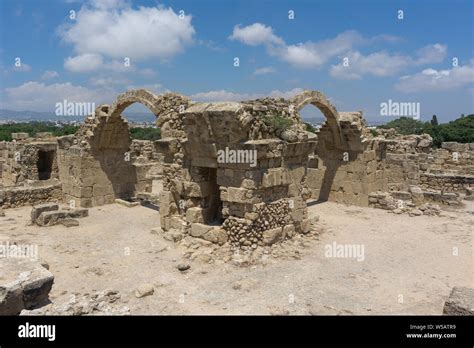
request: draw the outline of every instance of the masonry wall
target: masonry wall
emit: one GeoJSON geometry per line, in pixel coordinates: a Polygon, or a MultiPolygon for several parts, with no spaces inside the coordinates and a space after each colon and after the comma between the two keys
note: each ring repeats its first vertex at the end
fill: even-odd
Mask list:
{"type": "Polygon", "coordinates": [[[147,165],[133,166],[132,157],[129,152],[131,141],[127,124],[120,116],[110,121],[103,117],[96,126],[94,136],[87,144],[79,144],[77,137],[66,137],[60,138],[60,149],[58,155],[60,166],[60,176],[63,186],[63,191],[65,198],[68,202],[72,200],[79,206],[86,207],[113,203],[116,198],[129,199],[134,196],[136,192],[147,189],[146,173],[147,165]]]}
{"type": "MultiPolygon", "coordinates": [[[[58,178],[58,165],[56,156],[57,146],[56,139],[41,140],[36,138],[28,138],[24,137],[19,139],[15,139],[11,142],[4,142],[1,147],[2,156],[3,162],[1,167],[2,173],[2,182],[4,186],[15,186],[20,185],[29,180],[40,180],[37,165],[40,151],[49,152],[53,153],[52,169],[51,174],[51,179],[58,178]]],[[[28,135],[25,133],[13,133],[14,135],[23,134],[28,135]]]]}

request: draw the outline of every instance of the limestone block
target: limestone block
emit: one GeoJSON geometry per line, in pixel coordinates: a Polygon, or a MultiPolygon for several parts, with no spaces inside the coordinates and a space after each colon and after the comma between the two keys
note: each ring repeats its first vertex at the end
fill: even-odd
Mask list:
{"type": "Polygon", "coordinates": [[[24,309],[30,309],[35,306],[41,305],[46,303],[54,281],[54,276],[38,262],[25,258],[12,257],[10,258],[2,258],[2,264],[0,276],[0,315],[18,315],[24,309]]]}
{"type": "Polygon", "coordinates": [[[174,204],[174,199],[173,194],[169,191],[164,190],[159,193],[159,199],[160,203],[169,203],[173,202],[174,204]]]}
{"type": "Polygon", "coordinates": [[[228,237],[227,233],[223,228],[216,226],[215,226],[201,236],[203,239],[213,243],[218,243],[216,244],[222,245],[226,243],[228,239],[228,237]]]}
{"type": "Polygon", "coordinates": [[[312,220],[310,219],[305,219],[303,220],[302,220],[300,225],[301,231],[301,232],[305,234],[311,231],[312,220]]]}
{"type": "Polygon", "coordinates": [[[283,239],[283,228],[281,227],[277,227],[279,228],[276,228],[264,231],[262,235],[263,239],[263,241],[262,239],[264,245],[271,245],[283,239]]]}
{"type": "Polygon", "coordinates": [[[191,207],[193,208],[188,208],[186,212],[186,221],[192,223],[204,223],[205,221],[204,213],[204,209],[200,207],[191,207]]]}
{"type": "Polygon", "coordinates": [[[290,225],[285,225],[283,228],[283,238],[288,237],[288,238],[292,238],[294,236],[295,232],[295,226],[292,224],[288,224],[290,225]]]}
{"type": "Polygon", "coordinates": [[[371,161],[375,160],[376,156],[376,151],[374,150],[366,150],[368,151],[364,151],[363,156],[363,160],[366,161],[371,161]]]}
{"type": "Polygon", "coordinates": [[[449,297],[446,301],[443,310],[443,314],[448,315],[474,315],[474,289],[469,288],[465,287],[454,287],[451,292],[449,297]]]}
{"type": "Polygon", "coordinates": [[[201,238],[202,237],[214,227],[215,226],[208,225],[201,223],[192,223],[191,228],[190,235],[194,237],[197,237],[201,238]]]}
{"type": "Polygon", "coordinates": [[[74,208],[76,209],[71,209],[67,210],[67,214],[69,218],[80,218],[87,217],[88,215],[88,209],[84,208],[74,208]]]}
{"type": "Polygon", "coordinates": [[[15,133],[11,133],[11,135],[12,139],[16,140],[20,140],[27,139],[29,136],[29,134],[24,132],[19,132],[15,133]]]}
{"type": "Polygon", "coordinates": [[[32,209],[30,214],[32,223],[35,223],[37,219],[41,214],[41,213],[49,211],[57,211],[59,208],[58,204],[50,203],[44,203],[46,204],[34,205],[32,209]]]}
{"type": "Polygon", "coordinates": [[[41,214],[36,220],[36,224],[40,226],[51,226],[59,222],[59,221],[68,217],[68,215],[66,211],[48,211],[41,213],[41,214]]]}
{"type": "MultiPolygon", "coordinates": [[[[105,196],[105,195],[113,193],[113,189],[111,185],[94,185],[92,189],[92,192],[93,196],[105,196]]],[[[86,197],[81,195],[76,197],[86,197]]]]}
{"type": "Polygon", "coordinates": [[[171,216],[169,219],[169,228],[172,229],[181,230],[179,231],[185,230],[185,229],[187,225],[185,221],[179,216],[171,216]]]}
{"type": "Polygon", "coordinates": [[[183,185],[184,190],[184,194],[188,197],[193,197],[200,198],[208,196],[210,193],[210,183],[208,182],[194,183],[196,182],[184,182],[183,185]]]}
{"type": "Polygon", "coordinates": [[[244,203],[253,203],[251,202],[257,203],[252,197],[252,191],[245,189],[241,188],[229,187],[227,191],[224,198],[221,193],[221,199],[227,201],[231,202],[244,203]]]}

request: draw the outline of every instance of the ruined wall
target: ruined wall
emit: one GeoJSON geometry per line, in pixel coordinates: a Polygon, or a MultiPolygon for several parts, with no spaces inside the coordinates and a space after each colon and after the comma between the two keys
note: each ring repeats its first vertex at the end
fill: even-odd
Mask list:
{"type": "Polygon", "coordinates": [[[314,155],[308,158],[308,175],[306,179],[308,187],[312,190],[312,198],[322,201],[330,201],[361,206],[367,206],[369,193],[376,190],[385,190],[387,181],[384,172],[384,165],[374,143],[367,139],[367,131],[361,112],[340,112],[339,122],[343,139],[348,145],[345,149],[336,147],[333,140],[334,134],[326,121],[317,133],[317,144],[314,155]]]}
{"type": "Polygon", "coordinates": [[[26,186],[10,187],[5,187],[0,190],[0,207],[5,208],[12,208],[21,206],[38,204],[46,202],[61,202],[63,197],[62,195],[61,184],[58,182],[55,183],[37,187],[26,186]]]}
{"type": "Polygon", "coordinates": [[[127,121],[121,116],[122,111],[132,104],[138,102],[144,104],[158,117],[158,121],[162,128],[162,134],[166,136],[183,134],[181,118],[179,114],[188,103],[188,99],[175,94],[168,94],[156,96],[146,90],[135,90],[119,95],[115,103],[111,105],[101,105],[95,110],[95,114],[87,117],[76,134],[72,137],[63,137],[60,142],[60,148],[58,157],[60,162],[60,175],[66,200],[73,200],[78,206],[87,207],[112,203],[117,198],[128,200],[140,194],[152,191],[152,180],[159,174],[160,168],[156,165],[159,157],[151,143],[138,141],[132,142],[127,121]]]}
{"type": "Polygon", "coordinates": [[[140,183],[137,179],[137,174],[135,168],[132,164],[130,156],[126,156],[131,143],[127,122],[120,117],[109,120],[103,116],[99,115],[94,119],[90,117],[85,121],[89,125],[94,122],[94,131],[87,140],[83,140],[82,144],[75,136],[63,137],[59,139],[59,148],[58,157],[60,165],[60,176],[63,186],[63,191],[65,198],[68,202],[72,200],[79,206],[88,207],[112,203],[117,198],[127,199],[133,196],[140,183]]]}
{"type": "Polygon", "coordinates": [[[38,162],[41,152],[46,152],[51,153],[52,160],[50,177],[51,179],[58,178],[58,165],[56,156],[57,146],[56,139],[48,136],[51,133],[44,133],[40,138],[28,138],[28,133],[13,133],[14,141],[10,142],[4,142],[2,145],[2,156],[3,160],[2,167],[2,182],[4,186],[13,186],[20,185],[29,180],[41,180],[39,171],[38,162]],[[46,137],[47,139],[42,139],[46,137]]]}
{"type": "MultiPolygon", "coordinates": [[[[432,149],[432,138],[428,134],[402,136],[390,130],[385,130],[382,136],[374,137],[366,136],[364,151],[357,153],[330,151],[329,153],[318,143],[314,157],[310,157],[308,163],[308,185],[312,190],[312,197],[316,199],[333,201],[362,206],[372,205],[368,198],[372,192],[393,192],[408,193],[411,186],[420,186],[425,192],[425,200],[445,204],[453,204],[456,200],[444,193],[463,193],[474,186],[473,144],[443,143],[441,149],[432,149]],[[349,161],[341,160],[345,156],[354,160],[349,161]]],[[[318,142],[323,137],[319,131],[318,142]]]]}
{"type": "MultiPolygon", "coordinates": [[[[275,242],[309,230],[310,222],[307,218],[307,210],[305,201],[310,192],[304,187],[304,177],[306,173],[306,158],[314,149],[315,143],[311,134],[302,130],[302,123],[295,119],[294,126],[286,130],[272,128],[262,117],[272,116],[279,110],[287,110],[288,102],[263,105],[260,100],[253,103],[205,103],[192,105],[183,113],[186,133],[186,138],[165,138],[156,142],[159,150],[163,155],[164,190],[160,196],[161,227],[170,233],[180,232],[221,244],[229,241],[233,247],[245,249],[275,242]],[[256,164],[218,160],[219,154],[225,153],[226,149],[231,151],[256,154],[256,164]],[[294,135],[293,142],[283,139],[294,135]]],[[[288,116],[289,112],[278,114],[288,116]]]]}

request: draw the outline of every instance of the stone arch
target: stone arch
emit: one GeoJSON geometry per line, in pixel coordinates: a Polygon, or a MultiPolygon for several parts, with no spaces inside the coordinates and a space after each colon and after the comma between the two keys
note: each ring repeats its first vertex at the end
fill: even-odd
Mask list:
{"type": "Polygon", "coordinates": [[[116,100],[113,104],[110,109],[110,117],[116,117],[120,116],[123,111],[129,106],[135,103],[140,103],[147,107],[154,115],[158,117],[160,113],[162,108],[160,107],[163,97],[155,95],[151,92],[144,89],[137,89],[128,91],[119,95],[116,100]]]}
{"type": "Polygon", "coordinates": [[[299,113],[300,110],[305,106],[309,104],[313,105],[321,111],[327,120],[326,124],[331,130],[333,141],[334,146],[337,148],[343,148],[344,145],[341,128],[339,123],[340,119],[339,114],[334,105],[319,91],[304,91],[304,92],[296,96],[291,100],[291,104],[294,105],[294,111],[299,113]]]}

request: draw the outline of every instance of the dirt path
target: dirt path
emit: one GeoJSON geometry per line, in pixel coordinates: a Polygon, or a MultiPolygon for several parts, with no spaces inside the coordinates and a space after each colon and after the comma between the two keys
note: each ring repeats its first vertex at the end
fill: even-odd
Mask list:
{"type": "Polygon", "coordinates": [[[187,272],[180,272],[176,267],[183,259],[183,249],[150,232],[152,228],[159,226],[159,215],[156,211],[142,207],[127,208],[116,204],[90,209],[90,216],[80,220],[80,226],[68,228],[61,226],[42,228],[28,225],[30,208],[26,207],[6,210],[6,216],[0,219],[0,244],[8,240],[26,244],[38,244],[40,258],[48,263],[56,279],[50,295],[52,302],[61,301],[71,296],[109,289],[117,289],[121,294],[121,304],[128,306],[132,314],[405,314],[440,314],[445,300],[453,286],[474,287],[473,258],[474,204],[470,203],[463,211],[443,213],[442,217],[396,215],[377,209],[351,207],[328,202],[309,206],[310,215],[320,215],[319,239],[306,243],[300,260],[270,260],[267,264],[241,268],[220,260],[210,263],[186,260],[192,266],[187,272]],[[358,245],[364,247],[363,260],[355,258],[326,257],[326,245],[358,245]],[[134,296],[135,287],[144,283],[152,284],[156,290],[153,295],[140,298],[134,296]]]}

